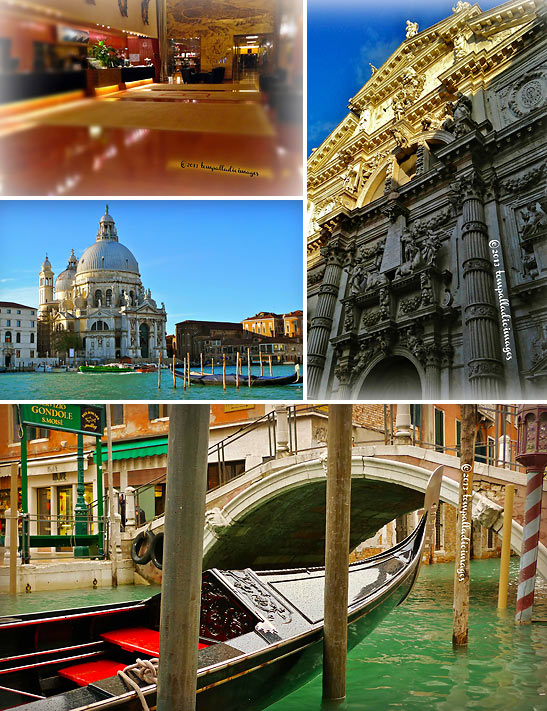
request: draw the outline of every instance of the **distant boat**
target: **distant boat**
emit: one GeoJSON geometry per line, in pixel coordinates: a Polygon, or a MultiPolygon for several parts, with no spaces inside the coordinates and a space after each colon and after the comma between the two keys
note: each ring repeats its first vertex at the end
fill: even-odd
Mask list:
{"type": "MultiPolygon", "coordinates": [[[[237,711],[248,708],[260,711],[307,682],[321,671],[323,651],[323,605],[325,572],[323,566],[287,570],[264,571],[211,569],[202,573],[202,586],[196,700],[197,711],[237,711]]],[[[140,693],[151,709],[157,705],[157,679],[144,673],[147,664],[153,670],[159,654],[160,593],[147,600],[0,617],[3,657],[0,661],[0,708],[4,709],[23,704],[20,711],[111,711],[135,711],[146,707],[137,697],[140,693]]],[[[426,490],[423,515],[415,531],[403,541],[380,555],[349,565],[348,645],[350,649],[376,628],[384,618],[406,599],[416,582],[426,537],[426,527],[434,516],[442,480],[442,465],[431,476],[426,490]]]]}
{"type": "MultiPolygon", "coordinates": [[[[289,375],[283,376],[261,376],[251,375],[251,387],[266,387],[281,386],[295,384],[299,382],[299,374],[295,372],[289,375]]],[[[223,385],[223,377],[222,373],[218,374],[203,374],[192,372],[190,374],[190,381],[192,385],[223,385]]],[[[225,376],[227,386],[235,386],[239,382],[239,386],[248,386],[248,375],[240,375],[238,381],[235,374],[231,373],[225,376]]],[[[184,372],[179,370],[175,369],[175,375],[180,378],[184,378],[184,372]]]]}
{"type": "Polygon", "coordinates": [[[136,372],[143,373],[157,372],[157,365],[155,364],[144,364],[140,365],[136,365],[134,369],[136,372]]]}
{"type": "Polygon", "coordinates": [[[43,364],[44,365],[38,365],[34,370],[35,372],[52,373],[64,373],[69,372],[70,369],[68,365],[55,366],[43,364]]]}
{"type": "Polygon", "coordinates": [[[109,364],[105,365],[83,365],[79,366],[79,371],[83,373],[120,373],[135,372],[133,368],[129,366],[121,364],[109,364]]]}

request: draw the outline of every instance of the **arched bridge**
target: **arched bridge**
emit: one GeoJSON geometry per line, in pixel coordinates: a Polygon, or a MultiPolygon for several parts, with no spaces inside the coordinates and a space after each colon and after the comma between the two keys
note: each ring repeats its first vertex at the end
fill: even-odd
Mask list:
{"type": "MultiPolygon", "coordinates": [[[[207,506],[204,542],[204,567],[251,567],[260,568],[323,564],[324,554],[326,467],[326,449],[322,448],[271,461],[245,473],[207,494],[207,506]]],[[[455,457],[408,445],[368,446],[354,447],[352,454],[351,549],[369,537],[395,518],[421,508],[427,482],[432,470],[441,463],[445,466],[441,495],[442,501],[457,507],[459,495],[459,460],[455,457]]],[[[476,476],[482,480],[515,483],[515,518],[519,516],[524,495],[524,475],[505,469],[476,464],[476,476]]],[[[473,519],[497,532],[502,531],[502,508],[480,492],[475,492],[473,499],[473,519]]],[[[513,519],[511,538],[512,548],[520,553],[522,541],[522,526],[513,519]]],[[[539,572],[547,578],[547,548],[540,543],[539,572]]],[[[163,529],[163,516],[153,521],[150,527],[155,531],[163,529]]]]}

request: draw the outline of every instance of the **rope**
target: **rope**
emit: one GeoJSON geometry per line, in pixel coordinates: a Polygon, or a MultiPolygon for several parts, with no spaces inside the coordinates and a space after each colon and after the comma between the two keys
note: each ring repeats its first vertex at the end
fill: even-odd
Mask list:
{"type": "Polygon", "coordinates": [[[128,666],[117,672],[118,676],[137,693],[142,706],[143,711],[150,711],[150,710],[140,686],[126,673],[131,671],[142,681],[148,684],[157,684],[158,662],[158,658],[142,660],[137,658],[136,663],[128,666]]]}

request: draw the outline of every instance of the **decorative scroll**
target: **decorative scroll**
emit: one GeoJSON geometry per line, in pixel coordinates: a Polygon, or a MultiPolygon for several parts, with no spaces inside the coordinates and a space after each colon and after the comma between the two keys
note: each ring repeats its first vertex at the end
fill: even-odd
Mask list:
{"type": "Polygon", "coordinates": [[[268,620],[280,622],[287,624],[292,621],[292,614],[270,591],[258,581],[253,578],[247,571],[224,571],[225,576],[232,579],[232,583],[236,588],[249,597],[252,603],[266,616],[268,620]]]}
{"type": "Polygon", "coordinates": [[[213,577],[204,574],[202,584],[202,595],[200,625],[200,635],[218,641],[225,641],[247,633],[253,631],[257,620],[250,613],[243,609],[237,601],[230,596],[213,577]]]}

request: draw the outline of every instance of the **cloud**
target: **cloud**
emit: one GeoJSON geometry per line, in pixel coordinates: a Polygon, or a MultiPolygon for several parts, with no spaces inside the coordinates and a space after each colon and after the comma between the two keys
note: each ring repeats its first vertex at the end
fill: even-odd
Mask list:
{"type": "Polygon", "coordinates": [[[15,279],[13,278],[2,278],[4,279],[0,279],[0,283],[7,283],[5,282],[15,281],[15,279]]]}
{"type": "Polygon", "coordinates": [[[0,286],[0,301],[10,301],[18,303],[34,308],[38,307],[39,298],[38,287],[34,286],[9,288],[0,286]]]}
{"type": "Polygon", "coordinates": [[[378,32],[370,28],[368,28],[368,40],[360,47],[359,54],[359,59],[355,69],[356,77],[360,87],[364,85],[371,77],[371,70],[369,63],[379,68],[397,48],[401,42],[401,38],[395,39],[388,41],[382,38],[378,32]]]}
{"type": "Polygon", "coordinates": [[[307,131],[309,144],[315,143],[318,147],[339,123],[335,121],[321,120],[310,124],[307,131]]]}

